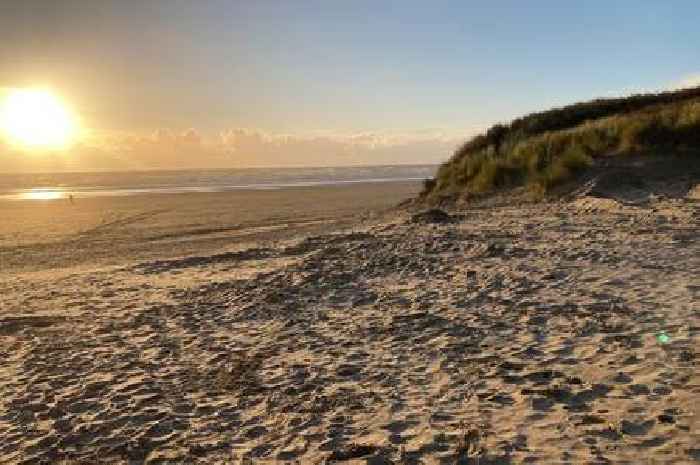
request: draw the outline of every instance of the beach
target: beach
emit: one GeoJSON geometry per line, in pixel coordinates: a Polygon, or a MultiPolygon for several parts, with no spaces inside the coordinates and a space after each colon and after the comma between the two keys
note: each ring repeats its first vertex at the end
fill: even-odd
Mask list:
{"type": "Polygon", "coordinates": [[[695,463],[700,459],[700,423],[698,419],[700,322],[699,197],[661,198],[637,205],[586,195],[572,201],[473,208],[466,207],[450,216],[421,215],[395,206],[420,191],[417,181],[247,191],[153,195],[47,201],[5,201],[0,207],[0,385],[0,463],[128,464],[350,463],[354,464],[695,463]]]}
{"type": "Polygon", "coordinates": [[[329,231],[344,225],[360,222],[395,206],[420,190],[420,183],[395,181],[380,183],[361,183],[321,186],[217,192],[112,196],[76,197],[72,204],[67,197],[54,200],[14,200],[0,201],[0,215],[4,220],[0,225],[0,273],[13,275],[26,271],[58,270],[83,265],[90,269],[103,265],[112,265],[162,257],[169,258],[190,254],[209,253],[230,247],[239,247],[247,242],[272,241],[305,233],[329,231]]]}

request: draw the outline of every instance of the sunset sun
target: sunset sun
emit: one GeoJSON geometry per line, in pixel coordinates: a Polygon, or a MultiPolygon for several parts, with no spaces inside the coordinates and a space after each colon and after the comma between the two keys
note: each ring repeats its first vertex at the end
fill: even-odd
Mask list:
{"type": "Polygon", "coordinates": [[[56,95],[50,91],[42,89],[12,89],[0,98],[0,132],[12,144],[31,149],[63,149],[71,145],[77,134],[77,123],[75,117],[63,101],[56,95]]]}

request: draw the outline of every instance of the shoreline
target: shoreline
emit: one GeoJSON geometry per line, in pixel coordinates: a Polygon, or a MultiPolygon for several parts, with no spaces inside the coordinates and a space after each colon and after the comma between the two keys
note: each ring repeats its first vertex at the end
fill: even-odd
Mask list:
{"type": "Polygon", "coordinates": [[[288,183],[264,183],[245,185],[223,185],[164,187],[107,189],[95,188],[90,189],[85,187],[75,189],[60,187],[47,187],[15,190],[9,193],[0,193],[0,201],[43,201],[66,200],[72,195],[75,200],[93,197],[116,197],[146,195],[214,193],[238,191],[283,190],[301,188],[326,187],[369,184],[419,182],[425,178],[419,177],[411,178],[371,178],[351,180],[303,181],[288,183]]]}
{"type": "Polygon", "coordinates": [[[59,197],[72,193],[76,196],[100,196],[153,193],[198,192],[209,192],[248,189],[263,189],[384,182],[420,181],[433,175],[437,165],[383,165],[377,166],[283,168],[250,168],[207,170],[157,170],[126,172],[56,173],[36,173],[0,174],[0,199],[17,199],[26,194],[29,199],[40,199],[42,193],[59,197]]]}
{"type": "Polygon", "coordinates": [[[300,187],[266,190],[244,190],[204,193],[153,194],[107,197],[76,198],[73,204],[66,199],[42,201],[14,201],[0,202],[0,216],[13,219],[0,224],[0,260],[3,264],[0,275],[16,272],[69,267],[75,264],[104,265],[143,259],[202,253],[238,246],[241,242],[282,240],[300,234],[311,234],[344,227],[379,214],[418,192],[421,183],[404,181],[387,183],[361,183],[300,187]]]}

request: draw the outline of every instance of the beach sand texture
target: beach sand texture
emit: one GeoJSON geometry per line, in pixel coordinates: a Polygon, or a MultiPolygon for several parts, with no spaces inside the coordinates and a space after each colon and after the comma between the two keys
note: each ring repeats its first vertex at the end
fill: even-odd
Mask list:
{"type": "Polygon", "coordinates": [[[412,222],[407,212],[381,211],[420,188],[413,183],[274,191],[78,201],[74,207],[45,203],[43,212],[8,203],[1,206],[3,215],[22,219],[2,229],[0,289],[0,463],[351,463],[355,464],[696,463],[700,460],[700,374],[696,365],[700,347],[699,204],[696,198],[662,199],[634,206],[588,196],[572,202],[465,210],[463,217],[447,223],[412,222]]]}

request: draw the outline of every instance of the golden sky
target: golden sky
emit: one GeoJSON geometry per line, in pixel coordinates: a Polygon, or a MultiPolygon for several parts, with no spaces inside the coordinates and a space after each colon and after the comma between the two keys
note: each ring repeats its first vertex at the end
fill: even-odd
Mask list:
{"type": "Polygon", "coordinates": [[[676,3],[636,1],[542,2],[419,1],[291,2],[267,0],[244,2],[225,0],[185,1],[6,0],[0,3],[0,94],[19,89],[50,89],[80,126],[67,145],[52,127],[22,131],[35,141],[53,139],[55,143],[18,147],[17,138],[0,135],[0,171],[96,170],[160,168],[434,163],[447,159],[458,143],[491,125],[534,111],[597,97],[667,87],[672,82],[697,80],[700,3],[686,0],[676,3]]]}

